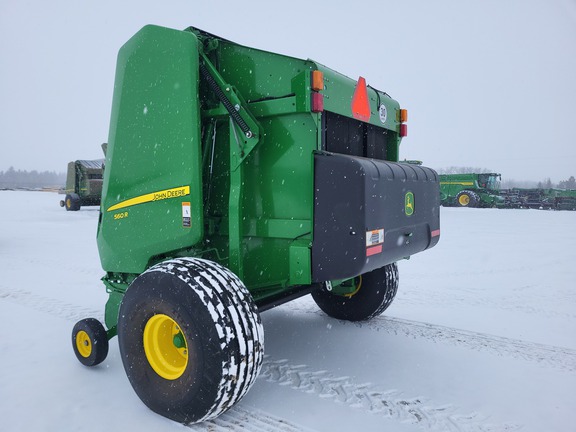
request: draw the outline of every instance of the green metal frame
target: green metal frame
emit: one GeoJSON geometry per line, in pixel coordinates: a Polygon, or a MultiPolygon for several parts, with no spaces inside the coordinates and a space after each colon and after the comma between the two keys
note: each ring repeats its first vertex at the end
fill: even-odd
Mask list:
{"type": "MultiPolygon", "coordinates": [[[[188,256],[203,257],[221,263],[241,278],[257,302],[293,291],[296,287],[311,284],[314,201],[314,153],[322,149],[321,112],[312,112],[311,71],[322,71],[324,79],[323,97],[325,109],[352,118],[351,103],[356,85],[355,81],[310,60],[303,60],[242,46],[192,28],[182,31],[147,25],[124,45],[119,52],[105,170],[103,195],[97,239],[102,265],[106,272],[103,281],[109,294],[105,317],[110,337],[115,334],[119,306],[124,292],[135,277],[156,263],[172,257],[188,256]],[[184,216],[185,207],[190,211],[189,226],[184,216]]],[[[392,131],[387,150],[389,160],[397,161],[400,142],[399,104],[386,94],[369,87],[370,123],[392,131]],[[379,118],[378,110],[383,104],[389,114],[384,124],[379,118]]],[[[334,280],[336,292],[343,294],[353,291],[354,284],[334,280]]]]}

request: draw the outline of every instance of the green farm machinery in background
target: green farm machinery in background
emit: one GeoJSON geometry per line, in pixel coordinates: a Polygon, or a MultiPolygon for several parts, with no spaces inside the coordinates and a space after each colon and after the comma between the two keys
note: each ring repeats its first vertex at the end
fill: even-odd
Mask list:
{"type": "Polygon", "coordinates": [[[60,201],[60,206],[65,208],[68,211],[76,211],[80,210],[81,206],[96,206],[100,205],[103,177],[103,167],[104,159],[99,159],[95,160],[78,160],[68,163],[66,186],[64,191],[65,199],[60,201]]]}
{"type": "Polygon", "coordinates": [[[511,188],[501,190],[500,193],[505,199],[506,204],[505,207],[510,208],[541,209],[548,210],[576,210],[576,190],[551,188],[511,188]]]}
{"type": "Polygon", "coordinates": [[[468,173],[464,174],[440,174],[440,190],[441,204],[445,206],[470,207],[501,207],[505,205],[507,201],[499,194],[501,175],[496,173],[468,173]]]}
{"type": "Polygon", "coordinates": [[[576,190],[545,188],[514,188],[504,189],[500,188],[501,175],[496,173],[466,173],[462,174],[440,174],[440,193],[441,205],[445,206],[468,207],[478,207],[485,208],[494,207],[508,209],[512,208],[527,209],[576,210],[576,190]]]}
{"type": "Polygon", "coordinates": [[[569,210],[576,211],[576,189],[554,189],[554,205],[555,209],[560,210],[569,210]]]}
{"type": "Polygon", "coordinates": [[[117,334],[123,366],[136,393],[150,409],[173,420],[189,423],[213,418],[233,406],[244,395],[257,377],[263,361],[263,330],[258,313],[309,293],[326,315],[345,320],[367,320],[382,313],[391,304],[398,287],[397,261],[434,246],[440,240],[438,175],[431,168],[398,162],[400,141],[406,134],[407,113],[386,93],[366,84],[364,77],[355,81],[318,63],[241,46],[192,27],[182,31],[146,25],[121,48],[118,58],[97,239],[108,299],[105,310],[105,327],[93,317],[79,321],[73,329],[72,342],[78,360],[89,367],[102,362],[108,353],[108,340],[117,334]]]}

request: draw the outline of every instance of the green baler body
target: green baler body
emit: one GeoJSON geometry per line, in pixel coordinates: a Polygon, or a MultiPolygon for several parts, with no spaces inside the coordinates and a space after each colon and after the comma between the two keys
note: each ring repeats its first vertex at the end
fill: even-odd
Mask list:
{"type": "Polygon", "coordinates": [[[77,194],[80,199],[81,205],[100,205],[100,201],[102,188],[102,174],[103,170],[102,165],[105,160],[99,159],[97,160],[77,160],[68,163],[67,172],[66,187],[64,193],[69,194],[77,194]]]}
{"type": "MultiPolygon", "coordinates": [[[[238,45],[193,28],[181,31],[147,25],[121,48],[118,58],[97,242],[110,298],[107,306],[106,321],[109,329],[116,325],[118,305],[126,288],[135,277],[157,262],[176,256],[195,256],[217,261],[230,269],[241,278],[259,304],[315,282],[311,252],[315,237],[315,164],[321,159],[331,160],[326,150],[328,111],[332,123],[340,128],[339,136],[329,138],[335,147],[348,148],[347,136],[360,137],[373,152],[378,143],[380,159],[397,162],[400,139],[399,104],[385,93],[367,87],[370,119],[355,120],[351,105],[357,82],[310,60],[302,60],[238,45]],[[203,76],[203,70],[215,69],[224,83],[220,88],[247,121],[250,133],[240,128],[203,76]],[[323,89],[315,91],[311,87],[311,71],[323,72],[323,89]],[[323,110],[314,113],[312,102],[315,93],[323,95],[323,110]]],[[[398,230],[411,225],[426,226],[426,237],[418,250],[397,251],[387,260],[391,262],[434,245],[438,238],[438,178],[431,169],[395,167],[399,170],[408,170],[424,185],[406,189],[406,194],[424,187],[434,199],[416,208],[423,219],[408,218],[404,194],[393,207],[398,216],[398,230]]],[[[360,242],[375,227],[362,227],[358,231],[360,242]]]]}

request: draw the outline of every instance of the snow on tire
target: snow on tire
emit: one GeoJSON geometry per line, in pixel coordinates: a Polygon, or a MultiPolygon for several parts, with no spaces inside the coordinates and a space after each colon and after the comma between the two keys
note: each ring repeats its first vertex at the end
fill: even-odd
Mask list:
{"type": "Polygon", "coordinates": [[[196,258],[178,258],[155,265],[137,277],[127,290],[119,310],[118,333],[121,356],[126,373],[136,393],[150,409],[170,419],[184,423],[195,423],[216,417],[234,405],[244,396],[259,374],[263,360],[263,329],[256,305],[243,283],[229,270],[214,262],[196,258]]]}
{"type": "Polygon", "coordinates": [[[383,313],[391,304],[397,292],[399,281],[397,263],[393,263],[364,274],[358,277],[358,286],[357,291],[349,295],[338,295],[323,289],[319,289],[312,292],[313,299],[323,312],[329,316],[337,319],[351,321],[360,321],[369,320],[383,313]]]}

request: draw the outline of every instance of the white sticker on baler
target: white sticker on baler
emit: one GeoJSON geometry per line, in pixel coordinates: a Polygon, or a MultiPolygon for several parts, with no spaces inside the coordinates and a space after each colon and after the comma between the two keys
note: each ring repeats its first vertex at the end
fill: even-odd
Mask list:
{"type": "Polygon", "coordinates": [[[379,108],[379,117],[382,124],[385,124],[387,119],[387,110],[385,105],[383,104],[381,104],[379,108]]]}
{"type": "Polygon", "coordinates": [[[182,202],[182,217],[183,227],[191,227],[191,203],[189,202],[182,202]]]}
{"type": "Polygon", "coordinates": [[[367,231],[366,234],[366,247],[368,247],[376,245],[383,243],[384,239],[384,229],[379,229],[377,230],[367,231]]]}

